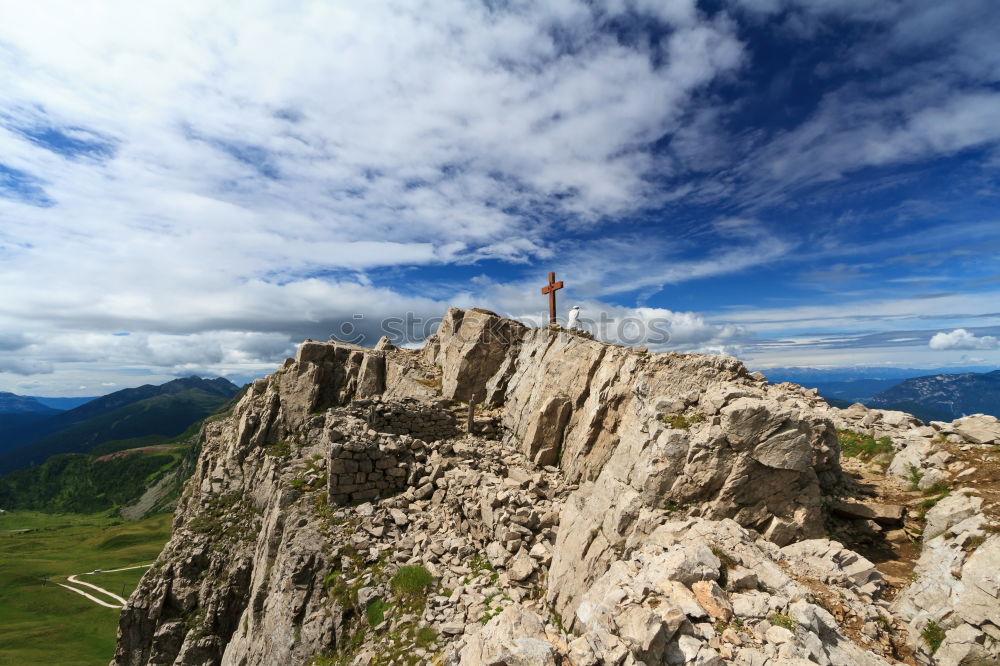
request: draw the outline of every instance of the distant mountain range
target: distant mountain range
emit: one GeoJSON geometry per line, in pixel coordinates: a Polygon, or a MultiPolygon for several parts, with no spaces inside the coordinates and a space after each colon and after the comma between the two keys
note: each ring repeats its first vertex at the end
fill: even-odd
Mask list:
{"type": "Polygon", "coordinates": [[[834,406],[844,406],[857,402],[873,407],[906,411],[925,421],[938,420],[949,421],[967,414],[984,413],[1000,416],[1000,370],[954,373],[955,367],[944,370],[927,370],[872,367],[866,368],[816,369],[812,368],[774,368],[763,371],[770,382],[789,381],[810,388],[816,388],[823,397],[834,406]]]}
{"type": "Polygon", "coordinates": [[[1000,414],[1000,370],[986,373],[943,374],[924,376],[907,379],[877,394],[868,402],[869,406],[910,412],[925,422],[933,420],[951,421],[964,415],[975,413],[1000,414]]]}
{"type": "MultiPolygon", "coordinates": [[[[211,379],[189,377],[171,381],[159,386],[147,385],[115,392],[65,411],[35,411],[0,414],[0,474],[43,462],[51,456],[62,453],[88,453],[99,447],[114,450],[149,444],[180,435],[193,423],[213,413],[234,396],[240,388],[223,378],[211,379]]],[[[6,394],[9,398],[4,404],[17,405],[23,410],[31,405],[31,398],[6,394]]]]}
{"type": "Polygon", "coordinates": [[[23,396],[7,392],[0,392],[0,414],[32,414],[36,413],[47,414],[53,414],[59,411],[59,409],[47,406],[31,396],[23,396]]]}
{"type": "Polygon", "coordinates": [[[900,379],[880,379],[871,378],[867,379],[857,379],[838,381],[801,383],[809,388],[816,388],[824,398],[841,400],[850,403],[860,402],[866,404],[876,395],[883,391],[899,384],[900,379]]]}
{"type": "Polygon", "coordinates": [[[197,460],[203,427],[206,422],[223,417],[230,412],[245,391],[241,390],[211,415],[193,423],[180,435],[170,438],[159,437],[107,442],[88,453],[63,453],[51,456],[41,464],[13,471],[0,478],[0,507],[58,513],[91,513],[116,509],[127,520],[138,520],[152,514],[173,510],[184,484],[193,471],[197,460]],[[147,445],[151,439],[157,443],[147,445]]]}
{"type": "Polygon", "coordinates": [[[938,374],[975,373],[994,371],[993,366],[956,366],[944,368],[906,368],[875,366],[853,366],[851,367],[825,368],[801,367],[779,367],[760,369],[770,382],[781,382],[786,381],[810,387],[815,382],[825,383],[860,380],[892,380],[901,381],[908,378],[938,374]]]}
{"type": "MultiPolygon", "coordinates": [[[[22,396],[6,392],[0,392],[0,433],[9,433],[18,432],[32,424],[43,420],[60,412],[60,410],[44,405],[31,396],[22,396]]],[[[2,434],[0,434],[0,447],[2,447],[2,434]]]]}

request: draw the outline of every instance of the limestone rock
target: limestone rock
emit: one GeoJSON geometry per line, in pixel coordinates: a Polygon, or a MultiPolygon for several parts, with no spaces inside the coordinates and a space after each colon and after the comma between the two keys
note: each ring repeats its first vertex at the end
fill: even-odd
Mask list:
{"type": "Polygon", "coordinates": [[[914,571],[916,579],[903,590],[894,602],[893,609],[907,624],[912,644],[924,664],[932,659],[917,636],[932,621],[946,630],[945,639],[933,663],[947,664],[1000,662],[1000,644],[986,636],[1000,624],[1000,535],[984,532],[985,518],[978,512],[982,502],[980,497],[966,495],[967,491],[959,491],[939,502],[928,514],[928,525],[922,551],[914,571]],[[931,535],[930,528],[940,532],[931,535]]]}
{"type": "Polygon", "coordinates": [[[897,505],[870,503],[863,504],[855,502],[835,501],[830,503],[830,508],[835,514],[849,518],[867,519],[872,520],[882,525],[890,526],[902,524],[905,513],[904,507],[897,505]]]}
{"type": "Polygon", "coordinates": [[[987,444],[1000,443],[1000,421],[994,416],[978,414],[955,420],[952,424],[952,428],[963,438],[977,444],[987,444]]]}
{"type": "Polygon", "coordinates": [[[540,466],[557,464],[564,436],[564,431],[569,420],[572,410],[569,399],[563,396],[557,395],[551,397],[542,404],[540,410],[533,418],[526,431],[523,447],[526,454],[535,464],[540,466]]]}
{"type": "Polygon", "coordinates": [[[951,494],[938,502],[926,513],[924,533],[926,539],[932,539],[963,520],[979,512],[983,503],[982,498],[972,494],[971,489],[962,489],[951,494]]]}
{"type": "Polygon", "coordinates": [[[535,569],[536,565],[535,561],[522,549],[509,564],[507,572],[508,576],[511,580],[520,582],[525,580],[531,576],[535,569]]]}
{"type": "Polygon", "coordinates": [[[518,605],[512,605],[487,623],[481,630],[469,637],[466,646],[461,653],[461,664],[468,666],[495,666],[500,663],[509,666],[558,666],[557,650],[546,638],[544,622],[540,616],[518,605]]]}
{"type": "Polygon", "coordinates": [[[475,396],[481,400],[486,394],[487,383],[506,361],[511,347],[516,346],[529,330],[521,324],[498,316],[485,310],[473,309],[465,311],[449,308],[437,334],[437,341],[440,347],[436,360],[443,370],[442,394],[446,397],[467,402],[475,396]]]}
{"type": "Polygon", "coordinates": [[[727,623],[733,616],[733,609],[724,592],[715,581],[698,581],[692,584],[691,589],[701,607],[705,609],[713,620],[720,620],[727,623]]]}

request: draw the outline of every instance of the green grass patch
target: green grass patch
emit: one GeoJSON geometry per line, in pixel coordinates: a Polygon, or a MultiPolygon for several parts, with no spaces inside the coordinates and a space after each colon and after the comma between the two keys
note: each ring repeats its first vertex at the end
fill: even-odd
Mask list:
{"type": "Polygon", "coordinates": [[[431,628],[427,626],[423,626],[416,631],[415,638],[418,647],[426,648],[437,639],[437,633],[431,628]]]}
{"type": "Polygon", "coordinates": [[[704,414],[696,412],[688,415],[678,414],[668,416],[666,415],[663,416],[663,421],[673,429],[689,429],[691,425],[703,422],[707,419],[704,414]]]}
{"type": "MultiPolygon", "coordinates": [[[[949,491],[945,489],[945,491],[936,496],[925,499],[920,502],[917,517],[919,521],[924,522],[925,520],[926,513],[936,505],[940,501],[949,495],[949,491]]],[[[936,535],[924,535],[928,538],[932,538],[938,536],[936,535]]]]}
{"type": "MultiPolygon", "coordinates": [[[[100,606],[55,584],[65,581],[66,576],[101,569],[112,569],[153,562],[170,534],[171,516],[164,514],[136,522],[126,522],[106,514],[60,515],[31,512],[11,512],[0,516],[0,665],[49,664],[89,666],[108,663],[114,655],[119,610],[100,606]]],[[[101,586],[124,597],[130,596],[146,568],[128,571],[80,576],[81,580],[101,586]]]]}
{"type": "Polygon", "coordinates": [[[907,466],[908,474],[907,478],[909,482],[908,489],[911,491],[915,491],[919,490],[919,484],[923,477],[923,472],[916,466],[911,464],[907,466]]]}
{"type": "Polygon", "coordinates": [[[365,612],[368,623],[373,628],[381,624],[385,618],[385,613],[392,605],[380,599],[376,599],[369,602],[366,607],[365,612]]]}
{"type": "Polygon", "coordinates": [[[435,581],[429,570],[420,565],[408,565],[402,567],[395,573],[390,581],[390,586],[395,593],[404,597],[424,597],[435,581]]]}
{"type": "Polygon", "coordinates": [[[283,440],[266,448],[267,455],[272,457],[285,458],[291,454],[291,446],[289,440],[283,440]]]}
{"type": "Polygon", "coordinates": [[[852,458],[856,457],[866,462],[877,456],[894,453],[894,448],[890,437],[883,437],[876,439],[869,435],[865,435],[849,430],[837,430],[842,455],[847,458],[852,458]]]}
{"type": "Polygon", "coordinates": [[[932,485],[923,491],[923,495],[946,495],[949,491],[950,487],[947,482],[941,481],[932,485]]]}

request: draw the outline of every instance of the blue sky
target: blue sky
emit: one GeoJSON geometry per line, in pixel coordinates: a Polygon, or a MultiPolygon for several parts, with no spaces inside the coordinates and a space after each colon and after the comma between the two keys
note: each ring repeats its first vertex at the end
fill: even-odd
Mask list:
{"type": "Polygon", "coordinates": [[[372,343],[387,316],[433,320],[449,305],[485,307],[529,321],[542,321],[546,300],[538,291],[551,269],[566,283],[559,304],[579,304],[587,319],[611,321],[598,332],[609,341],[636,342],[636,332],[667,331],[670,340],[648,339],[654,349],[735,354],[756,369],[783,366],[996,367],[1000,362],[1000,6],[988,0],[948,3],[926,0],[555,1],[546,3],[488,2],[17,3],[3,9],[0,45],[0,390],[47,395],[86,395],[193,373],[247,377],[268,372],[304,338],[322,339],[351,327],[372,343]]]}

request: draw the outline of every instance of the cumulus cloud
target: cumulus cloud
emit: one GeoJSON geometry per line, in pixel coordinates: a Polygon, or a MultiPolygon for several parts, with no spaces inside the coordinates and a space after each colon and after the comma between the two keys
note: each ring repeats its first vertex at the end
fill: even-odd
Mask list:
{"type": "Polygon", "coordinates": [[[588,217],[628,210],[648,193],[643,176],[650,170],[649,143],[681,127],[681,116],[697,89],[740,65],[743,51],[731,22],[700,16],[690,0],[667,12],[636,2],[601,8],[573,1],[488,7],[471,3],[419,5],[306,3],[297,13],[263,1],[254,10],[112,3],[105,8],[116,20],[67,5],[62,12],[45,11],[46,31],[32,29],[43,16],[26,4],[8,13],[0,35],[8,68],[6,123],[0,142],[8,164],[35,178],[56,203],[66,203],[89,178],[111,177],[131,184],[115,197],[125,206],[151,194],[162,209],[153,222],[177,224],[183,208],[192,208],[188,226],[227,203],[258,231],[303,242],[292,254],[304,262],[369,265],[433,261],[433,249],[419,243],[459,238],[477,245],[511,235],[532,235],[517,212],[539,204],[588,217]],[[34,141],[23,127],[45,137],[70,125],[117,146],[112,157],[103,149],[91,161],[67,160],[61,146],[34,141]],[[659,44],[625,44],[602,27],[626,11],[660,20],[664,36],[659,44]],[[341,242],[356,236],[397,237],[403,245],[333,252],[314,241],[341,242]],[[271,221],[256,219],[245,208],[266,209],[271,221]],[[33,85],[42,76],[60,83],[50,89],[33,85]],[[321,233],[333,226],[343,234],[321,233]]]}
{"type": "Polygon", "coordinates": [[[0,28],[0,217],[3,221],[0,326],[39,332],[51,343],[30,351],[53,362],[97,362],[86,341],[95,334],[123,361],[160,368],[251,361],[239,335],[325,336],[353,313],[366,313],[366,334],[380,316],[398,312],[439,313],[453,298],[428,299],[403,285],[376,286],[370,274],[373,270],[497,260],[514,263],[552,257],[551,230],[563,220],[590,223],[652,204],[668,195],[650,180],[663,165],[650,146],[681,128],[701,89],[742,66],[746,54],[727,14],[705,15],[689,0],[664,5],[644,1],[535,3],[302,3],[294,6],[259,0],[239,8],[198,4],[113,2],[86,10],[77,3],[11,6],[0,28]],[[615,32],[616,21],[638,19],[639,32],[627,39],[615,32]],[[127,341],[103,340],[105,335],[122,329],[140,334],[127,341]],[[237,344],[229,358],[221,345],[237,344]]]}
{"type": "Polygon", "coordinates": [[[32,375],[51,374],[55,371],[52,363],[46,361],[18,358],[4,357],[0,357],[0,373],[7,373],[26,376],[32,375]]]}
{"type": "MultiPolygon", "coordinates": [[[[438,316],[447,305],[485,305],[513,315],[536,311],[537,285],[524,286],[520,274],[469,282],[470,264],[521,266],[544,260],[548,268],[571,273],[578,298],[595,303],[616,298],[638,303],[665,286],[764,267],[803,248],[747,206],[790,199],[793,188],[840,178],[861,168],[913,161],[996,143],[997,91],[985,82],[998,75],[994,13],[922,0],[879,3],[790,0],[734,0],[703,11],[694,0],[632,0],[484,3],[338,2],[253,0],[238,7],[198,3],[109,1],[97,7],[65,2],[9,4],[0,30],[0,257],[0,331],[0,350],[19,352],[7,366],[45,371],[54,364],[73,377],[111,366],[149,372],[266,367],[304,337],[325,338],[347,321],[369,342],[386,315],[438,316]],[[839,85],[791,127],[744,132],[734,120],[743,103],[721,93],[754,62],[743,21],[782,21],[783,32],[803,40],[831,19],[867,23],[843,53],[846,67],[879,74],[876,94],[863,86],[839,85]],[[928,48],[940,57],[889,73],[879,71],[893,55],[928,48]],[[724,206],[686,222],[670,215],[678,201],[724,206]],[[645,235],[621,223],[655,209],[663,234],[645,235]],[[414,278],[420,266],[436,278],[414,278]]],[[[744,326],[711,323],[699,314],[662,310],[673,341],[683,349],[734,350],[748,335],[744,326]]]]}
{"type": "Polygon", "coordinates": [[[995,336],[978,336],[964,329],[959,328],[949,332],[939,332],[930,338],[929,347],[935,350],[990,350],[997,349],[1000,344],[995,336]]]}
{"type": "Polygon", "coordinates": [[[0,331],[0,352],[9,351],[14,351],[25,348],[29,343],[28,339],[23,333],[17,332],[4,332],[0,331]]]}

